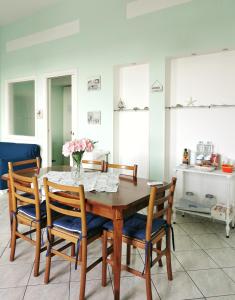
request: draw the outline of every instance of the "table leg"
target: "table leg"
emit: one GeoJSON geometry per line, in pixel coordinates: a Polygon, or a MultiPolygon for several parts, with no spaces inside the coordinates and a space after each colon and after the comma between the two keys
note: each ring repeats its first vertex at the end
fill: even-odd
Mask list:
{"type": "Polygon", "coordinates": [[[120,298],[120,284],[121,266],[122,246],[122,237],[123,219],[121,218],[115,218],[113,221],[114,230],[113,243],[114,250],[113,255],[113,264],[114,284],[114,298],[115,300],[119,300],[120,298]]]}

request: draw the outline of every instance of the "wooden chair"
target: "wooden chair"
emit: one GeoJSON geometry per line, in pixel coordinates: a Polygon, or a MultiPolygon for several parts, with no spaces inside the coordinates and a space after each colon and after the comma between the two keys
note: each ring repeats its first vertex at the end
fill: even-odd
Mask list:
{"type": "Polygon", "coordinates": [[[41,233],[42,228],[46,226],[46,209],[45,200],[41,205],[40,202],[39,191],[38,186],[37,177],[35,176],[31,178],[23,176],[13,172],[13,164],[9,162],[9,173],[11,189],[12,208],[11,209],[11,244],[10,261],[14,261],[16,246],[16,239],[21,238],[35,246],[34,276],[39,276],[40,253],[46,249],[46,247],[41,247],[41,233]],[[22,224],[29,227],[29,231],[24,232],[20,232],[18,228],[18,224],[22,224]],[[36,232],[36,239],[34,240],[30,234],[36,232]]]}
{"type": "MultiPolygon", "coordinates": [[[[170,235],[172,230],[172,239],[173,237],[173,230],[171,224],[171,219],[173,200],[176,182],[176,178],[173,178],[171,183],[163,187],[158,188],[155,186],[151,187],[148,209],[148,215],[146,216],[138,213],[126,219],[123,226],[123,232],[122,241],[128,245],[132,245],[145,250],[145,265],[142,273],[132,268],[128,264],[122,265],[122,269],[127,271],[146,280],[146,286],[147,300],[152,300],[151,283],[151,267],[156,263],[160,261],[163,255],[165,255],[167,268],[168,280],[172,280],[171,255],[171,242],[170,235]],[[159,241],[162,241],[163,237],[166,237],[166,246],[163,250],[159,247],[154,248],[155,245],[158,245],[159,241]],[[156,258],[152,261],[152,255],[153,251],[157,254],[156,258]],[[153,212],[156,204],[158,208],[157,212],[153,212]],[[167,217],[164,219],[164,215],[167,217]]],[[[112,263],[112,255],[110,259],[107,258],[110,253],[112,253],[112,246],[107,249],[108,239],[113,239],[113,226],[112,222],[109,222],[104,225],[103,240],[102,282],[102,286],[106,286],[106,273],[107,263],[112,263]]]]}
{"type": "Polygon", "coordinates": [[[81,267],[80,294],[79,299],[83,300],[85,296],[86,274],[98,264],[102,261],[102,257],[101,257],[94,261],[91,265],[87,266],[87,246],[94,241],[102,236],[102,227],[105,222],[107,222],[107,219],[86,212],[86,203],[84,193],[84,187],[81,185],[78,187],[60,185],[55,183],[49,182],[47,178],[44,178],[44,184],[46,196],[47,214],[47,224],[48,240],[46,264],[46,268],[44,280],[46,284],[49,282],[51,262],[51,258],[56,255],[75,263],[75,270],[78,263],[81,267]],[[56,237],[68,242],[68,243],[63,246],[59,249],[55,248],[54,238],[56,237]],[[69,255],[63,252],[67,248],[72,246],[76,247],[76,256],[69,255]],[[64,216],[54,221],[52,217],[52,211],[62,214],[64,216]],[[58,204],[63,204],[67,207],[62,208],[55,205],[58,204]],[[60,192],[52,193],[50,189],[55,189],[60,192]]]}
{"type": "Polygon", "coordinates": [[[105,171],[105,162],[103,159],[102,161],[96,160],[82,160],[82,164],[85,165],[86,169],[88,165],[88,169],[95,170],[97,170],[103,172],[105,171]],[[94,168],[95,165],[98,168],[94,168]]]}
{"type": "MultiPolygon", "coordinates": [[[[8,165],[8,170],[13,172],[20,173],[32,171],[32,173],[39,173],[41,165],[41,159],[38,157],[34,159],[24,160],[25,161],[9,162],[8,165]]],[[[12,205],[11,186],[9,181],[8,185],[9,191],[9,210],[10,220],[10,224],[12,224],[12,215],[11,213],[12,209],[12,205]]],[[[30,183],[26,183],[25,181],[25,185],[30,187],[30,183]]]]}
{"type": "MultiPolygon", "coordinates": [[[[34,159],[25,160],[23,161],[11,162],[10,167],[11,165],[12,170],[20,172],[20,170],[27,171],[25,172],[33,170],[31,171],[37,171],[38,174],[41,166],[41,159],[38,157],[34,159]]],[[[8,166],[9,168],[9,163],[8,166]]]]}
{"type": "Polygon", "coordinates": [[[130,175],[124,174],[120,174],[120,177],[124,179],[131,180],[137,180],[137,173],[138,165],[134,164],[133,166],[118,164],[113,164],[105,163],[105,169],[106,173],[109,169],[119,169],[123,170],[132,171],[132,174],[130,175]]]}

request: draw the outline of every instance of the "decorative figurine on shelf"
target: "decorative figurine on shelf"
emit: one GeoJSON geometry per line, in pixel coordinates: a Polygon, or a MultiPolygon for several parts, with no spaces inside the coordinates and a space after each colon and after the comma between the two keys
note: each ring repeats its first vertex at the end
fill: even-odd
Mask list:
{"type": "Polygon", "coordinates": [[[193,99],[191,96],[187,102],[186,101],[186,106],[194,106],[194,105],[197,101],[198,100],[193,100],[193,99]]]}
{"type": "Polygon", "coordinates": [[[119,110],[121,110],[125,108],[126,106],[124,102],[125,101],[122,101],[121,97],[120,100],[118,103],[118,105],[117,105],[119,110]]]}
{"type": "Polygon", "coordinates": [[[189,165],[189,152],[187,148],[184,149],[182,164],[183,162],[183,165],[189,165]]]}

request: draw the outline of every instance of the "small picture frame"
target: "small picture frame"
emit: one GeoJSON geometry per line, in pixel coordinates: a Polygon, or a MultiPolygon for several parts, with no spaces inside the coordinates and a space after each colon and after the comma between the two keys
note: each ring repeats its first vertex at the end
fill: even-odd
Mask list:
{"type": "Polygon", "coordinates": [[[93,125],[100,125],[101,123],[101,111],[91,111],[93,112],[88,112],[87,114],[87,118],[88,124],[93,125]]]}
{"type": "Polygon", "coordinates": [[[101,89],[101,77],[99,74],[98,76],[94,76],[89,78],[88,81],[88,91],[96,91],[101,89]]]}

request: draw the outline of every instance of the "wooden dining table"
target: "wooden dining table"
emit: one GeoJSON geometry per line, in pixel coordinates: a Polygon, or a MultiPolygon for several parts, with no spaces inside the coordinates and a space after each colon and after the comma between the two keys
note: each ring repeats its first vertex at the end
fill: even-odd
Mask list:
{"type": "MultiPolygon", "coordinates": [[[[107,218],[113,221],[114,238],[113,243],[113,260],[114,290],[114,300],[120,300],[120,283],[121,267],[122,245],[122,231],[124,218],[134,213],[147,206],[148,204],[150,192],[150,188],[147,184],[147,179],[138,178],[135,180],[120,176],[119,186],[117,192],[96,192],[94,191],[85,193],[86,201],[86,207],[87,211],[107,218]]],[[[69,171],[72,169],[67,166],[53,166],[55,167],[42,168],[39,173],[21,170],[19,172],[25,176],[31,177],[36,175],[36,176],[40,177],[51,171],[69,171]]],[[[9,211],[11,211],[11,192],[9,188],[9,211]]],[[[7,180],[9,185],[9,178],[8,174],[4,174],[1,179],[7,180]]]]}

